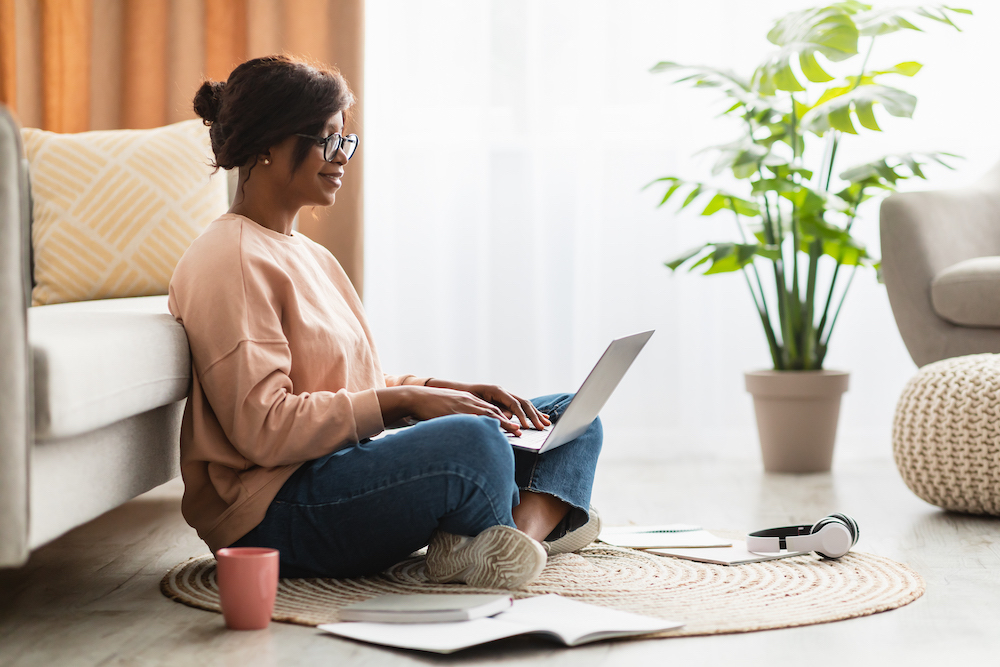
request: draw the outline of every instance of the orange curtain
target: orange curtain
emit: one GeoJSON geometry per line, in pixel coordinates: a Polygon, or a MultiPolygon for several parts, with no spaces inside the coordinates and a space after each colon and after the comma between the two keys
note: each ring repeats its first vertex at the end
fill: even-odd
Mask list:
{"type": "Polygon", "coordinates": [[[16,105],[17,92],[16,87],[16,40],[15,7],[14,0],[0,0],[0,99],[12,106],[16,105]]]}
{"type": "Polygon", "coordinates": [[[79,132],[89,129],[90,93],[90,71],[89,62],[92,10],[91,0],[41,0],[42,44],[43,121],[44,126],[58,132],[79,132]]]}
{"type": "MultiPolygon", "coordinates": [[[[23,125],[64,132],[106,129],[154,127],[194,117],[192,96],[205,78],[224,81],[234,67],[245,59],[280,52],[338,66],[360,101],[352,113],[352,131],[361,134],[363,85],[364,0],[0,0],[0,100],[14,110],[23,125]]],[[[361,293],[363,268],[362,150],[354,157],[335,207],[302,211],[298,229],[334,252],[361,293]]]]}

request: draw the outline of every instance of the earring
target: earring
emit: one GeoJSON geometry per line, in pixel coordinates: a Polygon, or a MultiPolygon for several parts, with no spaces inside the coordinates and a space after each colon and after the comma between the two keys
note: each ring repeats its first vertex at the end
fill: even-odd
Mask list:
{"type": "Polygon", "coordinates": [[[270,159],[265,157],[263,160],[263,164],[265,165],[269,165],[270,163],[270,159]]]}

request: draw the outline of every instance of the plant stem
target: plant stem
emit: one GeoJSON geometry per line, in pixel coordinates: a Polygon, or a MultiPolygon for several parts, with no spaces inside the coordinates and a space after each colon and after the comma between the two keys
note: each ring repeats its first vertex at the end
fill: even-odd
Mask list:
{"type": "Polygon", "coordinates": [[[835,158],[839,142],[840,133],[836,130],[831,130],[831,144],[829,160],[826,171],[826,182],[824,188],[824,192],[829,192],[830,185],[832,178],[832,174],[834,166],[835,158]]]}
{"type": "MultiPolygon", "coordinates": [[[[754,272],[760,293],[764,311],[768,314],[768,326],[770,326],[770,316],[765,293],[759,273],[755,263],[752,259],[750,264],[754,272]]],[[[730,208],[734,214],[741,238],[745,244],[748,240],[739,216],[735,208],[730,201],[730,208]]],[[[771,334],[773,337],[773,330],[771,334]]]]}
{"type": "MultiPolygon", "coordinates": [[[[805,327],[802,317],[799,264],[800,234],[798,212],[797,206],[793,202],[791,217],[792,243],[792,281],[790,298],[793,305],[793,313],[791,319],[792,334],[797,343],[796,347],[800,350],[804,350],[805,327]]],[[[797,116],[795,111],[796,103],[794,95],[790,93],[791,106],[789,128],[793,153],[792,168],[796,165],[799,157],[798,148],[798,139],[797,116]]],[[[798,184],[797,175],[793,172],[788,176],[793,183],[798,184]]],[[[804,361],[800,359],[795,365],[800,365],[804,361]]],[[[808,364],[807,359],[804,363],[808,364]]]]}
{"type": "MultiPolygon", "coordinates": [[[[777,342],[767,305],[763,286],[754,264],[754,268],[764,305],[764,312],[759,310],[771,350],[773,363],[776,370],[788,369],[789,361],[788,343],[790,339],[787,327],[787,300],[782,259],[772,260],[775,280],[779,325],[782,332],[782,343],[777,342]]],[[[775,228],[767,195],[763,193],[762,197],[764,204],[764,229],[765,241],[770,245],[776,245],[781,254],[781,241],[780,216],[778,222],[778,229],[775,228]]],[[[756,144],[753,134],[754,128],[748,113],[744,115],[748,128],[748,136],[752,143],[756,144]]],[[[763,180],[762,165],[757,162],[757,175],[763,180]]],[[[739,218],[737,213],[737,221],[739,225],[739,218]]],[[[740,230],[743,235],[741,223],[740,230]]]]}
{"type": "MultiPolygon", "coordinates": [[[[860,259],[855,265],[841,298],[824,341],[823,336],[840,269],[843,263],[845,248],[842,244],[831,280],[828,294],[821,319],[815,333],[817,345],[821,350],[818,362],[822,366],[822,356],[825,356],[825,351],[844,300],[860,264],[860,259]]],[[[836,153],[839,141],[839,133],[835,133],[833,137],[826,182],[825,191],[829,192],[836,153]]],[[[876,37],[872,36],[869,46],[862,64],[861,70],[851,90],[857,89],[862,82],[870,56],[873,50],[876,37]]],[[[851,228],[857,216],[857,210],[864,192],[862,186],[852,208],[853,212],[845,227],[845,234],[849,234],[851,228]]]]}
{"type": "MultiPolygon", "coordinates": [[[[832,143],[827,171],[827,177],[824,189],[827,193],[830,187],[837,149],[839,144],[840,132],[832,129],[832,143]]],[[[875,43],[875,37],[873,36],[862,64],[861,70],[854,84],[851,89],[851,92],[859,87],[863,78],[867,65],[875,43]]]]}
{"type": "Polygon", "coordinates": [[[815,345],[814,330],[813,330],[816,283],[819,260],[822,256],[823,244],[822,239],[816,239],[810,243],[809,256],[809,264],[806,295],[806,302],[804,310],[802,343],[803,351],[803,366],[806,371],[816,368],[821,368],[821,364],[814,359],[815,345]]]}
{"type": "MultiPolygon", "coordinates": [[[[773,328],[765,291],[755,263],[752,259],[750,265],[755,276],[760,294],[760,304],[758,300],[744,266],[742,270],[760,315],[771,352],[772,360],[776,369],[781,370],[783,366],[781,359],[781,352],[773,328]]],[[[748,240],[738,213],[730,200],[730,208],[733,212],[740,235],[745,244],[748,240]]]]}
{"type": "MultiPolygon", "coordinates": [[[[816,330],[817,342],[822,334],[826,324],[836,285],[840,269],[843,264],[844,253],[846,249],[842,246],[831,278],[829,290],[824,307],[822,316],[816,330]]],[[[849,234],[857,215],[857,209],[863,195],[863,187],[859,192],[857,197],[852,207],[853,214],[848,221],[845,227],[845,234],[849,234]]]]}
{"type": "Polygon", "coordinates": [[[840,312],[857,271],[859,265],[855,264],[854,267],[843,292],[835,313],[825,337],[822,338],[821,343],[824,347],[828,345],[831,336],[838,319],[840,312]]]}
{"type": "MultiPolygon", "coordinates": [[[[741,271],[746,281],[747,286],[750,291],[762,323],[768,343],[769,349],[775,369],[779,370],[783,369],[780,350],[773,331],[766,308],[766,304],[762,307],[758,301],[748,274],[744,267],[741,271]]],[[[761,299],[764,300],[764,293],[761,291],[761,299]]],[[[756,267],[754,269],[756,273],[756,267]]]]}

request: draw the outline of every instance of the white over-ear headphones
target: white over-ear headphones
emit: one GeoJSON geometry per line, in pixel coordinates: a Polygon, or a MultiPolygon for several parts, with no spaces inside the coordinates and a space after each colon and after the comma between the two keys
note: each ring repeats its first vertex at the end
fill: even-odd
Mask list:
{"type": "Polygon", "coordinates": [[[796,552],[814,551],[823,558],[838,558],[846,554],[857,542],[860,531],[858,525],[854,519],[844,514],[836,513],[825,517],[813,525],[801,525],[772,528],[749,533],[746,539],[746,548],[752,553],[777,553],[784,550],[796,552]]]}

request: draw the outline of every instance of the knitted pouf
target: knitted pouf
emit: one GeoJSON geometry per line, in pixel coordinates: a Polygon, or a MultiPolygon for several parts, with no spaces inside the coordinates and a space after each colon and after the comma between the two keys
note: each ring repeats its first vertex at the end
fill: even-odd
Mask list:
{"type": "Polygon", "coordinates": [[[945,509],[969,513],[1000,515],[1000,354],[979,354],[943,360],[923,367],[907,385],[898,402],[894,420],[893,443],[895,461],[904,482],[921,499],[945,509]]]}

